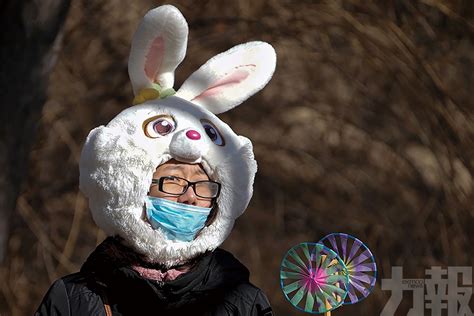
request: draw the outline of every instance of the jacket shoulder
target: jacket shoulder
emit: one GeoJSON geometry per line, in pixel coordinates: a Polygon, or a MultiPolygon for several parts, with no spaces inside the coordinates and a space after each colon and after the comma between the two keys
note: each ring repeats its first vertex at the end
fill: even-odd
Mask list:
{"type": "Polygon", "coordinates": [[[103,314],[104,308],[102,301],[96,287],[95,288],[87,277],[80,273],[75,273],[61,278],[55,281],[48,290],[36,312],[35,315],[84,315],[88,314],[101,315],[103,314]]]}
{"type": "Polygon", "coordinates": [[[272,316],[273,314],[272,309],[268,300],[268,299],[261,289],[260,289],[251,283],[242,283],[237,286],[224,297],[226,303],[230,304],[239,312],[243,315],[260,316],[272,316]]]}

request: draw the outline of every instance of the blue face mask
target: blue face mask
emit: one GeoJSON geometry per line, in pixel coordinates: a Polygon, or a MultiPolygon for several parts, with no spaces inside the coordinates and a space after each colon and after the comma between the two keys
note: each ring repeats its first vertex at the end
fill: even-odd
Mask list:
{"type": "Polygon", "coordinates": [[[170,240],[189,241],[193,240],[198,231],[204,227],[208,216],[212,208],[205,208],[182,203],[174,202],[166,199],[148,196],[146,202],[146,216],[151,225],[155,229],[161,227],[170,240]]]}

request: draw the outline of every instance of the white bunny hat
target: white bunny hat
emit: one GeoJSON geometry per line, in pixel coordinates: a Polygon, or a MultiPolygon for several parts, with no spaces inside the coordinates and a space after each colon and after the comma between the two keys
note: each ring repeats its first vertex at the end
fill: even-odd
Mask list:
{"type": "Polygon", "coordinates": [[[124,110],[106,125],[93,129],[87,137],[80,159],[80,188],[88,198],[94,221],[109,235],[120,235],[132,248],[146,256],[149,261],[161,263],[169,267],[186,261],[207,250],[214,250],[227,238],[234,224],[235,219],[244,212],[252,195],[254,178],[257,168],[250,140],[234,133],[232,129],[215,115],[227,111],[240,104],[265,86],[275,70],[276,56],[273,48],[265,42],[251,42],[239,45],[212,58],[189,77],[173,96],[174,71],[184,58],[186,51],[188,32],[187,22],[176,7],[165,5],[149,11],[142,20],[133,38],[128,68],[135,95],[134,103],[142,103],[124,110]],[[218,208],[216,218],[212,224],[204,228],[196,239],[186,242],[168,240],[160,229],[154,230],[145,219],[144,205],[153,174],[157,167],[172,158],[186,163],[200,163],[211,179],[221,183],[222,189],[217,202],[218,208]]]}

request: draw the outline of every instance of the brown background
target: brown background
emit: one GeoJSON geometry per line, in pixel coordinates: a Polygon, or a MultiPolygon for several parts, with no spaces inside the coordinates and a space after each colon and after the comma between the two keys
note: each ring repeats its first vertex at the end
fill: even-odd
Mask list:
{"type": "MultiPolygon", "coordinates": [[[[233,232],[223,246],[235,254],[251,270],[251,280],[266,292],[277,315],[304,315],[290,306],[279,288],[279,265],[287,250],[300,242],[315,241],[332,232],[348,232],[366,242],[376,257],[380,273],[375,292],[362,303],[337,310],[335,315],[378,315],[391,294],[381,290],[380,278],[390,278],[392,266],[403,265],[405,278],[425,278],[425,270],[432,266],[473,266],[474,232],[474,105],[470,94],[474,85],[474,4],[471,0],[311,1],[287,1],[241,0],[237,1],[170,1],[182,11],[190,26],[189,46],[186,59],[178,69],[176,87],[210,57],[237,44],[252,40],[265,40],[277,50],[278,64],[274,77],[264,90],[239,107],[220,116],[239,134],[249,137],[253,141],[259,168],[255,183],[255,194],[247,211],[237,222],[233,232]]],[[[28,171],[12,222],[6,262],[1,267],[0,315],[31,315],[52,281],[76,270],[104,236],[92,221],[85,198],[78,191],[78,161],[83,141],[92,128],[106,123],[131,103],[132,94],[127,73],[127,59],[131,37],[141,17],[160,2],[147,0],[127,1],[73,0],[66,21],[58,62],[52,74],[40,123],[35,133],[28,171]]],[[[410,295],[406,295],[398,313],[403,316],[412,303],[410,295]]]]}

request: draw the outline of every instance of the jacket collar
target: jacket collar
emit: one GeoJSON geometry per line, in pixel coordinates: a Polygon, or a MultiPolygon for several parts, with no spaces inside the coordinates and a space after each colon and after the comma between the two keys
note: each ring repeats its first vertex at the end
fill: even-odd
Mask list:
{"type": "Polygon", "coordinates": [[[81,272],[87,274],[95,281],[105,285],[108,293],[121,303],[130,298],[130,294],[139,295],[142,301],[167,309],[173,309],[210,299],[215,299],[238,284],[249,282],[249,270],[231,254],[223,249],[219,248],[212,252],[207,252],[189,261],[173,267],[170,269],[188,269],[189,271],[180,275],[176,279],[168,281],[158,281],[145,278],[132,267],[138,266],[150,269],[160,269],[164,274],[168,271],[164,266],[148,263],[138,254],[123,244],[123,240],[116,237],[108,237],[89,257],[81,268],[81,272]]]}

